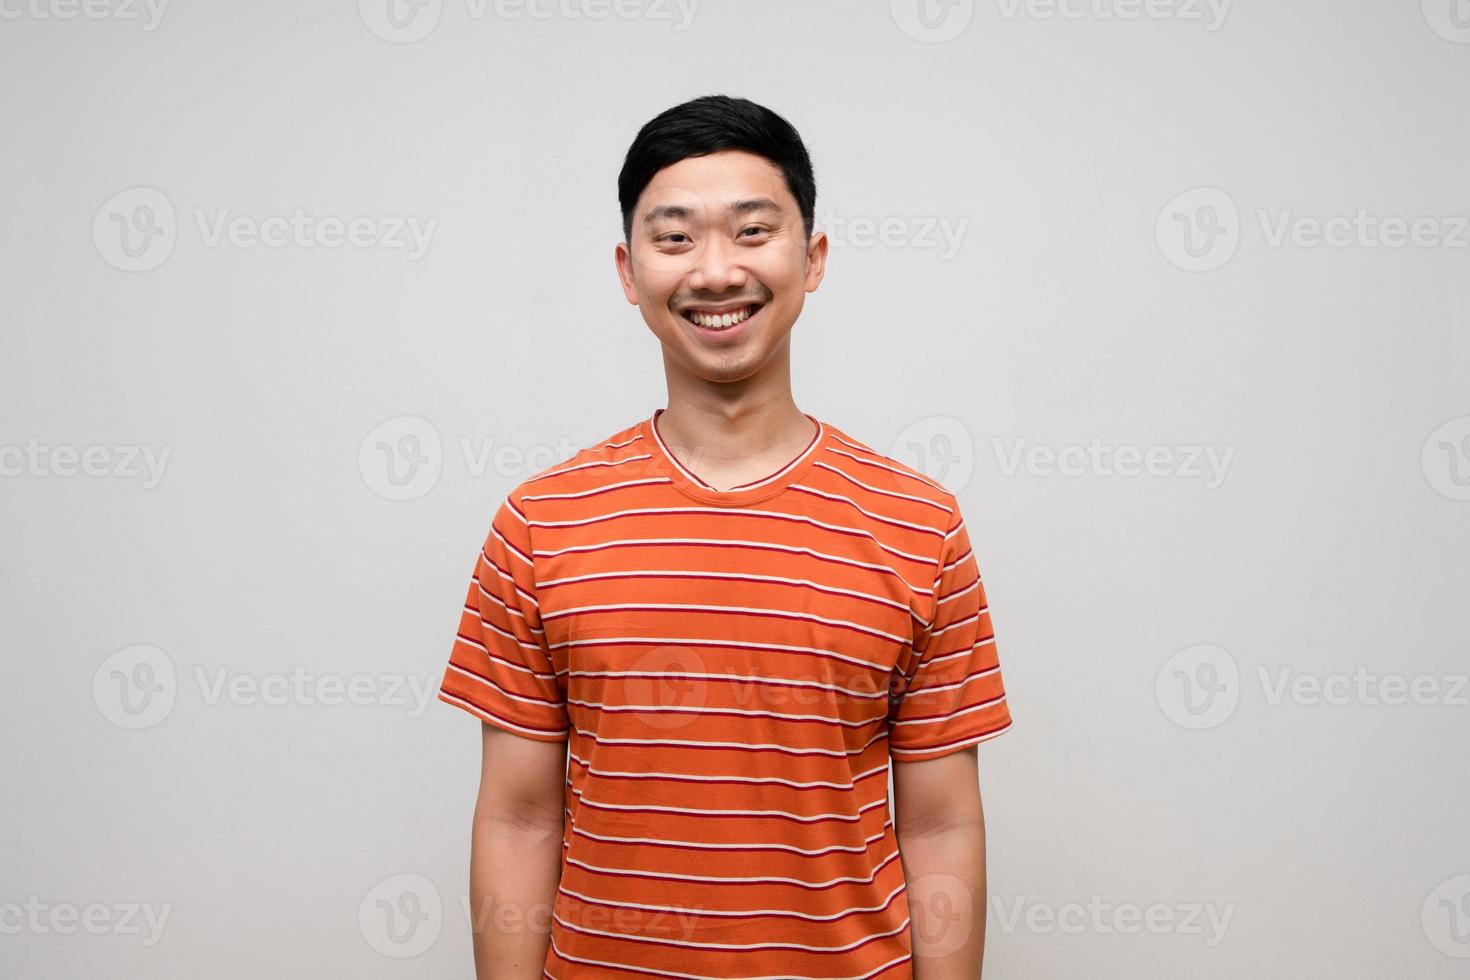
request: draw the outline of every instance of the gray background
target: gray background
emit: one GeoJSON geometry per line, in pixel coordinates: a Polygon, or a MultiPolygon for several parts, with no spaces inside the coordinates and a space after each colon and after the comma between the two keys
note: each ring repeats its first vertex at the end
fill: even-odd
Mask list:
{"type": "Polygon", "coordinates": [[[1016,727],[981,749],[992,897],[987,977],[1463,977],[1470,960],[1465,593],[1470,542],[1470,370],[1465,94],[1470,77],[1470,8],[1461,0],[1373,3],[1038,2],[874,3],[701,1],[687,22],[671,2],[501,8],[456,0],[385,14],[385,3],[177,3],[163,10],[28,0],[0,18],[1,266],[0,442],[5,746],[0,775],[0,974],[29,977],[471,976],[466,860],[479,725],[430,696],[444,667],[466,580],[498,500],[520,480],[665,404],[659,347],[614,281],[615,173],[639,124],[683,98],[723,91],[765,102],[796,124],[815,157],[819,223],[835,231],[828,275],[795,328],[793,373],[799,407],[941,479],[959,494],[988,586],[1016,727]],[[329,248],[320,235],[274,248],[210,235],[222,211],[247,229],[299,211],[313,220],[363,218],[364,242],[329,248]],[[1369,225],[1335,246],[1311,243],[1310,224],[1363,211],[1372,221],[1428,219],[1421,242],[1392,247],[1369,225]],[[1156,453],[1155,471],[1123,476],[1102,455],[1061,473],[1044,453],[1076,460],[1089,445],[1156,453]],[[394,246],[393,218],[434,224],[424,252],[394,246]],[[1189,459],[1206,447],[1229,461],[1213,478],[1189,459]],[[127,907],[168,911],[160,934],[127,907]],[[1421,703],[1392,703],[1395,684],[1419,688],[1421,703]],[[155,480],[131,454],[165,458],[155,480]]]}

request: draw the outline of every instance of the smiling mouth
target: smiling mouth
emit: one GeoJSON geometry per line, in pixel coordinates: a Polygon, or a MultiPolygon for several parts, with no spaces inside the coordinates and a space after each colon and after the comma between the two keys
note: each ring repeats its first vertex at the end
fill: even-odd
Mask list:
{"type": "Polygon", "coordinates": [[[727,311],[717,312],[700,310],[694,307],[681,312],[685,319],[702,328],[710,330],[724,330],[739,324],[755,314],[764,304],[753,303],[746,306],[727,311]]]}

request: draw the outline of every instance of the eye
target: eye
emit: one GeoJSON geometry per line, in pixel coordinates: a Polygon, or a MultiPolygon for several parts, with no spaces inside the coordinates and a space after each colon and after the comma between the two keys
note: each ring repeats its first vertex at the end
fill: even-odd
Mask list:
{"type": "Polygon", "coordinates": [[[764,226],[756,225],[752,225],[741,228],[740,235],[745,236],[749,233],[753,233],[757,236],[767,234],[770,230],[764,226]]]}
{"type": "Polygon", "coordinates": [[[672,232],[656,237],[656,243],[663,244],[679,245],[688,243],[690,240],[686,234],[681,232],[672,232]]]}

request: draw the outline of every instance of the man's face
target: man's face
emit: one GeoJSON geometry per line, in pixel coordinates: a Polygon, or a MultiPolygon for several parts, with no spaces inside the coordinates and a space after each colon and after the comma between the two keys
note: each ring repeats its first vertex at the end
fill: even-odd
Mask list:
{"type": "Polygon", "coordinates": [[[643,192],[633,212],[629,243],[618,243],[615,257],[626,298],[637,306],[669,356],[694,375],[707,381],[734,382],[751,376],[785,345],[788,333],[802,310],[805,293],[815,290],[822,279],[827,247],[826,235],[817,231],[808,242],[799,208],[779,169],[768,159],[743,151],[731,150],[682,160],[658,172],[643,192]]]}

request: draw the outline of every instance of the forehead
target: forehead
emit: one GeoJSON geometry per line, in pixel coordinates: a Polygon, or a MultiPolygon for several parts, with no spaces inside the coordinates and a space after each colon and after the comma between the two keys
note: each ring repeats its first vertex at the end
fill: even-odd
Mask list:
{"type": "Polygon", "coordinates": [[[659,206],[676,205],[691,209],[699,216],[719,216],[742,201],[764,198],[775,202],[783,211],[794,213],[797,206],[780,169],[765,157],[739,150],[728,150],[702,156],[686,158],[658,171],[640,196],[637,211],[640,216],[659,206]]]}

